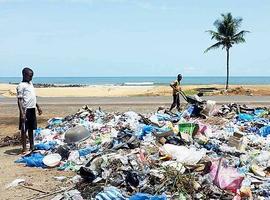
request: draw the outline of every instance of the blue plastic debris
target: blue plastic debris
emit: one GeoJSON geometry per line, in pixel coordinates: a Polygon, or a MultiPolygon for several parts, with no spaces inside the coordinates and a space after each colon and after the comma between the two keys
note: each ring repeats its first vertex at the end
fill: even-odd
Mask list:
{"type": "Polygon", "coordinates": [[[143,193],[137,193],[135,194],[128,199],[131,200],[165,200],[167,199],[165,195],[154,195],[143,193]]]}
{"type": "Polygon", "coordinates": [[[260,136],[267,137],[269,134],[270,136],[270,126],[265,126],[261,128],[260,128],[259,132],[260,136]]]}
{"type": "Polygon", "coordinates": [[[97,200],[127,200],[127,198],[126,198],[121,194],[120,190],[114,187],[107,187],[109,188],[105,188],[103,192],[98,193],[95,198],[97,200]]]}
{"type": "Polygon", "coordinates": [[[43,155],[39,153],[32,153],[29,155],[27,155],[15,161],[15,163],[24,163],[27,165],[25,166],[32,167],[40,167],[45,168],[46,166],[43,162],[44,155],[43,155]]]}

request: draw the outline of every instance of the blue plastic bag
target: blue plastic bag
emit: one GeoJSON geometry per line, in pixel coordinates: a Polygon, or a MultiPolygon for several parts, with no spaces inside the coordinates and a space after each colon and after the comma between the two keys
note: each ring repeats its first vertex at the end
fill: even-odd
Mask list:
{"type": "Polygon", "coordinates": [[[165,200],[167,199],[165,195],[154,195],[143,193],[137,193],[135,194],[128,199],[131,200],[165,200]]]}
{"type": "Polygon", "coordinates": [[[89,146],[91,147],[87,147],[79,150],[78,149],[80,158],[81,156],[85,156],[91,153],[96,153],[98,151],[99,147],[97,146],[89,146]]]}
{"type": "Polygon", "coordinates": [[[142,129],[142,131],[139,136],[139,140],[140,138],[142,140],[144,136],[147,136],[145,135],[150,134],[154,132],[155,130],[155,128],[153,126],[149,125],[144,125],[142,129]]]}
{"type": "Polygon", "coordinates": [[[244,113],[240,113],[238,116],[238,120],[243,121],[253,121],[254,120],[254,116],[253,116],[249,114],[244,113]]]}
{"type": "Polygon", "coordinates": [[[259,117],[263,116],[262,115],[267,113],[267,110],[261,109],[255,109],[254,114],[259,117]]]}
{"type": "Polygon", "coordinates": [[[157,114],[157,117],[159,121],[170,121],[171,120],[171,116],[167,114],[157,114]]]}
{"type": "Polygon", "coordinates": [[[270,126],[263,126],[265,127],[261,127],[259,131],[260,136],[267,137],[269,134],[270,136],[270,126]]]}
{"type": "Polygon", "coordinates": [[[34,137],[35,137],[39,135],[40,135],[40,134],[43,129],[44,128],[37,128],[34,132],[34,137]]]}
{"type": "Polygon", "coordinates": [[[104,191],[97,194],[95,198],[95,200],[124,200],[128,199],[126,198],[122,195],[120,190],[114,187],[107,187],[109,188],[104,188],[104,191]]]}
{"type": "Polygon", "coordinates": [[[49,142],[36,144],[35,147],[35,149],[40,150],[47,150],[47,151],[51,149],[54,149],[57,143],[55,141],[51,141],[49,142]]]}
{"type": "Polygon", "coordinates": [[[24,163],[27,165],[25,166],[32,167],[40,167],[45,168],[46,166],[43,162],[44,155],[43,155],[39,153],[32,153],[32,154],[22,157],[14,162],[17,163],[24,163]]]}

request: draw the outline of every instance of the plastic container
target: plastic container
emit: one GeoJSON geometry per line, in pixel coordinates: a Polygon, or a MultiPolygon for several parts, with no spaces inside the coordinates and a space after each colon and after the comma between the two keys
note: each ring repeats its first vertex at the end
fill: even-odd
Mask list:
{"type": "Polygon", "coordinates": [[[61,158],[60,154],[56,153],[52,154],[50,154],[46,156],[43,158],[43,162],[46,166],[51,167],[55,167],[60,164],[61,158]]]}
{"type": "Polygon", "coordinates": [[[181,123],[178,125],[180,134],[185,133],[191,135],[191,136],[197,132],[199,128],[198,124],[190,123],[181,123]]]}

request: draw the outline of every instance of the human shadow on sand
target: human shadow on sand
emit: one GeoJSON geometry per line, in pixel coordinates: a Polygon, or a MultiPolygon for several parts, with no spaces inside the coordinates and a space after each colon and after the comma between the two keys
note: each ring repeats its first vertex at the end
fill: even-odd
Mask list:
{"type": "Polygon", "coordinates": [[[20,155],[22,151],[21,148],[13,148],[15,149],[10,149],[5,151],[4,153],[10,155],[20,155]]]}

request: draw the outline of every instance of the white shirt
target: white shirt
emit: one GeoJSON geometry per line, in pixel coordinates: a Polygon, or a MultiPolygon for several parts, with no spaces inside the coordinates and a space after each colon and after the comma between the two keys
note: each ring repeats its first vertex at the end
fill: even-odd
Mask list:
{"type": "Polygon", "coordinates": [[[17,87],[17,98],[22,98],[23,100],[23,109],[34,108],[36,108],[36,103],[37,103],[35,91],[33,85],[31,81],[29,83],[27,82],[21,82],[17,87]]]}

